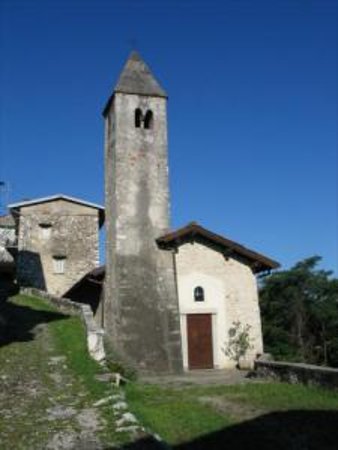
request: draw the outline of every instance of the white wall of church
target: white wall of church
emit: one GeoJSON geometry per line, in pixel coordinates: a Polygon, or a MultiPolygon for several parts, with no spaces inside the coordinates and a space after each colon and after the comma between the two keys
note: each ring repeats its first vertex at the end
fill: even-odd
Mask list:
{"type": "Polygon", "coordinates": [[[240,321],[243,325],[248,323],[251,327],[250,332],[253,348],[248,356],[253,359],[257,353],[261,353],[263,349],[260,315],[256,279],[250,267],[232,258],[227,259],[219,252],[199,243],[187,243],[179,246],[176,256],[176,264],[182,339],[183,360],[184,368],[188,370],[187,314],[212,314],[213,359],[215,368],[233,367],[235,363],[226,357],[223,350],[226,345],[229,329],[234,321],[240,321]],[[205,297],[204,302],[195,302],[193,289],[200,285],[204,289],[205,297]]]}

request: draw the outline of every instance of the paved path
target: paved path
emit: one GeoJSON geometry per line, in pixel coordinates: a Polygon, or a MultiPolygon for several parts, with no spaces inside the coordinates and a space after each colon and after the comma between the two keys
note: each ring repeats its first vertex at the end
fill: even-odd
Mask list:
{"type": "Polygon", "coordinates": [[[141,377],[141,381],[151,384],[167,385],[172,386],[185,386],[190,384],[195,385],[224,385],[241,384],[256,381],[248,376],[250,372],[232,369],[214,370],[197,370],[186,372],[180,375],[145,376],[141,377]]]}

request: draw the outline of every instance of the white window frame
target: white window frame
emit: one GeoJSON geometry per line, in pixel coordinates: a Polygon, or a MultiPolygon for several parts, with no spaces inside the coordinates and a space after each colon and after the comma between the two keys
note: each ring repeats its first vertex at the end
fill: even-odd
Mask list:
{"type": "Polygon", "coordinates": [[[53,260],[53,264],[54,274],[63,274],[65,273],[66,257],[55,257],[54,255],[53,260]]]}
{"type": "Polygon", "coordinates": [[[41,238],[45,240],[49,239],[51,235],[52,224],[42,223],[38,225],[40,226],[40,228],[41,238]]]}

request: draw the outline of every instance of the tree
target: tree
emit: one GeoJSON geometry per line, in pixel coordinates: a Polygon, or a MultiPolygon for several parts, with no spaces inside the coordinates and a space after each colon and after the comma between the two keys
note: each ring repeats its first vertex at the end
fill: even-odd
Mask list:
{"type": "Polygon", "coordinates": [[[262,316],[264,341],[266,350],[272,353],[277,359],[295,360],[338,367],[338,280],[332,277],[332,272],[321,270],[316,267],[322,258],[314,256],[298,263],[289,270],[278,272],[264,279],[260,292],[260,301],[262,316]]]}

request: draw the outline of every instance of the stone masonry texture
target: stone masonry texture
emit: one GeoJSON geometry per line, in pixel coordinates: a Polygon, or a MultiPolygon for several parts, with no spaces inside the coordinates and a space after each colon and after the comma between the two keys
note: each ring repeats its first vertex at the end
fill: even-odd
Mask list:
{"type": "Polygon", "coordinates": [[[170,251],[160,250],[156,244],[156,238],[168,231],[169,221],[169,203],[168,178],[166,98],[153,96],[121,93],[115,93],[105,117],[106,217],[106,282],[105,287],[104,326],[107,334],[119,354],[132,365],[144,372],[178,372],[182,370],[181,345],[177,291],[175,282],[173,256],[170,251]],[[135,111],[138,107],[144,112],[151,110],[154,118],[153,127],[149,129],[135,127],[135,111]]]}
{"type": "Polygon", "coordinates": [[[18,237],[18,250],[17,275],[20,285],[45,290],[54,295],[62,296],[81,278],[88,272],[98,266],[99,250],[98,234],[99,224],[98,213],[96,209],[62,200],[54,201],[27,206],[20,209],[20,215],[18,237]],[[64,258],[64,273],[56,273],[54,261],[58,258],[64,258]]]}

